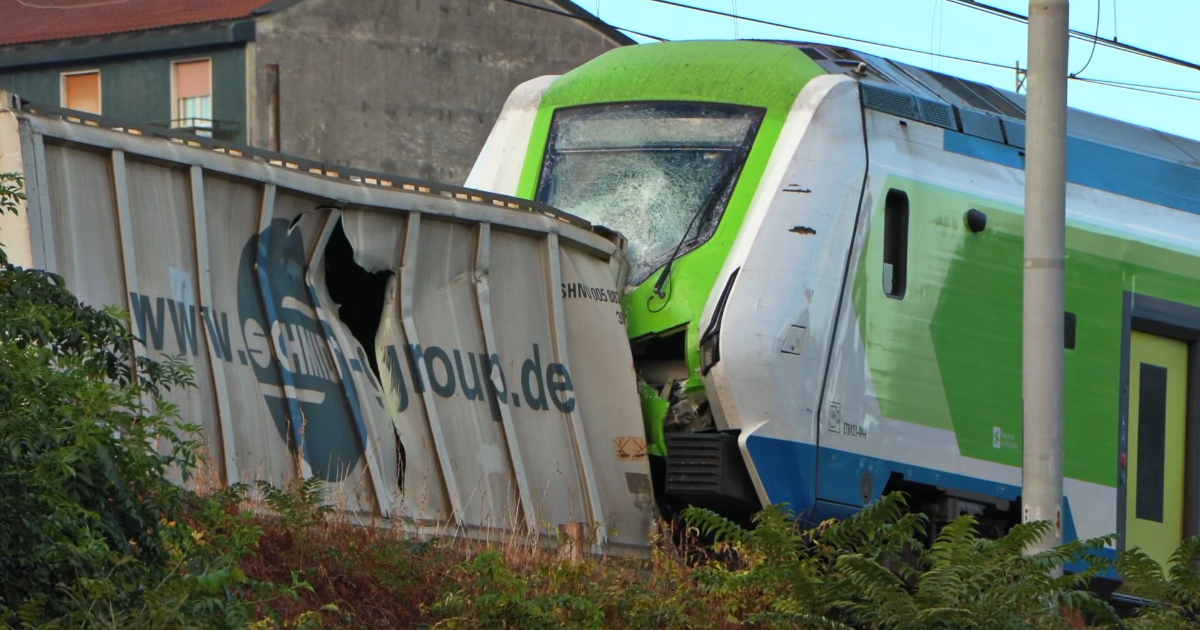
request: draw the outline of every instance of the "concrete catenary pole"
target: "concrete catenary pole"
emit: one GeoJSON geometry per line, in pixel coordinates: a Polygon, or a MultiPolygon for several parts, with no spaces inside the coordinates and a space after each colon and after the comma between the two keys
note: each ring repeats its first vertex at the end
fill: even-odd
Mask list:
{"type": "Polygon", "coordinates": [[[1027,551],[1031,553],[1049,549],[1062,544],[1063,465],[1064,301],[1068,28],[1069,0],[1032,0],[1029,7],[1027,113],[1027,137],[1024,293],[1023,314],[1023,482],[1022,501],[1024,522],[1050,520],[1055,526],[1051,533],[1027,551]]]}

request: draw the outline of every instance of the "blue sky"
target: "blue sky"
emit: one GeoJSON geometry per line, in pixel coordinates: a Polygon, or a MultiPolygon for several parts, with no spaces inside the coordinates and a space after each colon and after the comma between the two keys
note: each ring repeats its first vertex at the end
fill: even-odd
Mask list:
{"type": "MultiPolygon", "coordinates": [[[[736,5],[737,14],[855,38],[1003,64],[1011,69],[993,68],[921,54],[910,53],[740,21],[735,28],[738,39],[794,39],[837,44],[1013,90],[1015,62],[1026,68],[1026,26],[943,0],[675,0],[682,3],[732,13],[736,5]]],[[[1071,3],[1071,28],[1087,33],[1095,32],[1099,5],[1100,36],[1176,57],[1200,63],[1200,0],[1076,0],[1071,3]]],[[[1069,85],[1069,103],[1073,107],[1200,140],[1200,100],[1167,97],[1073,81],[1069,85]]],[[[642,0],[575,0],[579,5],[612,24],[670,39],[734,39],[734,20],[642,0]]],[[[1200,71],[1192,70],[1098,46],[1081,77],[1193,90],[1190,99],[1200,99],[1200,71]]],[[[1074,73],[1083,69],[1094,46],[1072,39],[1069,68],[1074,73]]],[[[985,0],[989,4],[1027,15],[1029,2],[1018,0],[985,0]]]]}

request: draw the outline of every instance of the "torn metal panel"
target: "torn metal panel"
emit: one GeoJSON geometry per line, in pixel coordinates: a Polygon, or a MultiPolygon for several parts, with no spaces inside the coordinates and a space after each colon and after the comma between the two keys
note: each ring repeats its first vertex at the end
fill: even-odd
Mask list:
{"type": "Polygon", "coordinates": [[[610,283],[609,270],[579,249],[563,245],[560,249],[562,286],[562,317],[577,401],[576,406],[592,459],[592,468],[610,544],[624,544],[628,533],[643,527],[638,510],[651,510],[653,505],[645,444],[645,434],[640,415],[632,413],[631,408],[640,410],[640,399],[629,395],[628,384],[637,382],[629,347],[625,339],[625,319],[620,300],[620,292],[610,283]],[[626,504],[639,509],[615,510],[611,507],[626,504]],[[625,448],[636,443],[642,444],[641,450],[625,448]],[[596,422],[594,418],[609,418],[610,422],[596,422]]]}
{"type": "Polygon", "coordinates": [[[615,239],[552,215],[513,208],[482,193],[464,198],[311,175],[213,151],[5,110],[0,132],[39,135],[0,145],[44,148],[7,160],[47,174],[27,179],[29,197],[39,199],[39,229],[16,226],[3,237],[47,257],[88,304],[126,306],[148,356],[181,355],[196,367],[198,389],[170,394],[187,419],[203,425],[211,464],[225,480],[281,482],[311,475],[326,481],[332,500],[357,514],[384,517],[415,532],[499,538],[533,534],[552,540],[559,524],[585,523],[602,550],[646,550],[652,515],[641,416],[619,298],[626,267],[615,239]]]}
{"type": "Polygon", "coordinates": [[[490,224],[482,223],[476,230],[477,241],[474,274],[474,280],[481,325],[486,348],[484,353],[489,357],[488,368],[484,374],[489,396],[489,405],[493,419],[500,423],[503,430],[524,523],[529,531],[538,531],[537,511],[530,488],[529,479],[520,441],[517,437],[508,405],[501,405],[494,393],[504,386],[502,375],[498,368],[493,368],[492,355],[498,356],[495,326],[491,303],[490,273],[492,232],[490,224]]]}

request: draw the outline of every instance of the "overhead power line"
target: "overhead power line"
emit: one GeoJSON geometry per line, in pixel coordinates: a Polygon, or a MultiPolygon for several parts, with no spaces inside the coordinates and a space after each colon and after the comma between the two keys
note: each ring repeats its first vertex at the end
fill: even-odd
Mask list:
{"type": "Polygon", "coordinates": [[[514,5],[523,7],[598,26],[605,26],[636,35],[659,41],[666,41],[665,38],[634,30],[614,25],[592,16],[582,16],[571,13],[533,4],[519,0],[502,0],[500,1],[514,5]]]}
{"type": "Polygon", "coordinates": [[[1096,25],[1094,31],[1094,37],[1092,41],[1092,46],[1088,58],[1083,67],[1077,72],[1069,74],[1069,78],[1074,78],[1083,73],[1089,67],[1092,60],[1093,60],[1099,38],[1099,32],[1101,17],[1102,0],[1097,0],[1096,9],[1096,25]]]}
{"type": "MultiPolygon", "coordinates": [[[[804,33],[908,52],[923,55],[931,55],[942,58],[1013,71],[1015,66],[988,61],[943,54],[809,29],[774,21],[751,17],[741,14],[736,16],[724,11],[691,5],[671,0],[645,0],[645,1],[718,16],[733,18],[748,22],[804,33]]],[[[1167,87],[1136,84],[1104,79],[1086,79],[1072,75],[1070,79],[1108,87],[1158,95],[1200,101],[1200,99],[1186,95],[1192,91],[1167,87]]],[[[1134,47],[1126,47],[1146,56],[1157,55],[1162,62],[1170,59],[1186,67],[1194,67],[1200,70],[1200,66],[1134,47]]],[[[1003,13],[1002,17],[1016,21],[1026,20],[1025,16],[999,9],[995,9],[1003,13]]],[[[1078,34],[1090,41],[1097,41],[1100,45],[1113,44],[1113,42],[1082,33],[1078,34]]],[[[987,6],[968,0],[948,0],[958,4],[983,7],[987,6]]],[[[1016,70],[1023,71],[1017,66],[1016,70]]]]}
{"type": "MultiPolygon", "coordinates": [[[[783,29],[922,55],[932,55],[936,57],[1007,70],[1014,70],[1013,66],[994,62],[944,54],[804,28],[779,22],[690,5],[672,0],[646,0],[646,1],[692,11],[724,17],[735,18],[739,20],[783,29]]],[[[1096,85],[1188,100],[1199,101],[1200,90],[1190,90],[1125,82],[1105,79],[1090,79],[1074,76],[1071,79],[1096,85]]],[[[519,0],[500,0],[511,4],[582,22],[606,26],[661,42],[670,42],[668,38],[613,25],[594,17],[585,17],[532,4],[519,0]]],[[[998,9],[1007,20],[1022,21],[1024,16],[998,9]]],[[[967,0],[949,0],[954,3],[978,7],[990,6],[967,0]]],[[[1108,40],[1098,39],[1102,46],[1108,40]]],[[[1082,34],[1091,41],[1096,38],[1082,34]]]]}
{"type": "Polygon", "coordinates": [[[1091,81],[1110,84],[1116,87],[1124,87],[1139,88],[1186,94],[1193,94],[1200,95],[1200,90],[1168,87],[1127,82],[1105,79],[1090,79],[1091,81]]]}
{"type": "Polygon", "coordinates": [[[1196,94],[1200,94],[1200,92],[1186,91],[1167,91],[1175,89],[1152,86],[1147,86],[1143,87],[1131,84],[1079,77],[1073,77],[1074,80],[1086,83],[1116,88],[1168,97],[1200,102],[1200,97],[1196,96],[1189,96],[1188,93],[1196,94]]]}
{"type": "Polygon", "coordinates": [[[930,52],[903,46],[883,43],[799,27],[774,21],[734,14],[719,10],[706,8],[668,0],[646,0],[646,1],[708,14],[737,19],[743,21],[826,37],[924,55],[932,54],[936,57],[1009,70],[1014,69],[1010,65],[930,52]]]}
{"type": "MultiPolygon", "coordinates": [[[[1098,34],[1091,34],[1075,30],[1069,30],[1070,37],[1109,48],[1155,60],[1195,70],[1200,70],[1200,63],[1193,62],[1143,48],[1099,37],[1098,34]]],[[[1027,16],[1005,9],[973,0],[946,0],[954,4],[970,8],[1013,21],[1027,24],[1028,20],[1027,16]]]]}

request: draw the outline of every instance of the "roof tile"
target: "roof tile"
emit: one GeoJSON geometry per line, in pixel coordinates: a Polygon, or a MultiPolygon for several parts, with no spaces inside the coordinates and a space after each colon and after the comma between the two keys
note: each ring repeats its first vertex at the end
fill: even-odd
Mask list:
{"type": "Polygon", "coordinates": [[[267,4],[272,0],[0,0],[0,45],[4,45],[104,35],[249,17],[255,9],[267,4]]]}

